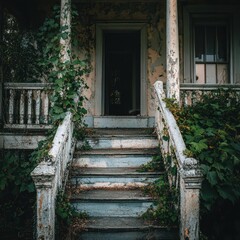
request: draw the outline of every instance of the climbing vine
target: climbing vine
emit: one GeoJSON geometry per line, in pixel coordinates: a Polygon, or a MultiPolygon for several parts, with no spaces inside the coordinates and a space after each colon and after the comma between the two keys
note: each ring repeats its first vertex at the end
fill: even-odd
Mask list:
{"type": "Polygon", "coordinates": [[[203,206],[208,210],[212,208],[217,201],[227,200],[233,203],[237,202],[240,198],[240,191],[239,187],[240,181],[240,127],[239,123],[240,117],[240,106],[239,95],[235,92],[228,90],[219,89],[219,90],[209,94],[203,95],[200,98],[193,106],[186,106],[181,108],[171,101],[167,101],[167,104],[175,116],[182,133],[187,146],[186,154],[199,160],[201,169],[204,177],[201,194],[203,206]]]}

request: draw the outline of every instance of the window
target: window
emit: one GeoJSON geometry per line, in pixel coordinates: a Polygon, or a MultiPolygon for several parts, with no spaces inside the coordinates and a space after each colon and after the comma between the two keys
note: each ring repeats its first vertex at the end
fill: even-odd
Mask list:
{"type": "Polygon", "coordinates": [[[193,31],[194,31],[194,61],[195,81],[202,84],[207,83],[215,84],[217,83],[221,84],[225,84],[229,83],[229,40],[228,27],[225,23],[221,24],[195,23],[193,31]]]}
{"type": "Polygon", "coordinates": [[[240,70],[239,66],[240,62],[240,35],[239,26],[240,18],[237,7],[227,6],[200,5],[198,6],[185,6],[183,13],[183,29],[184,33],[183,54],[183,83],[210,84],[240,84],[240,70]]]}

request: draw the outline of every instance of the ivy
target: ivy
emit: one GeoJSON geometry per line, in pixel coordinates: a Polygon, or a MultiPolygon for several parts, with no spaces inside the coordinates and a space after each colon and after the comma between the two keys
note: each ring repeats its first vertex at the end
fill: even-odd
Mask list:
{"type": "Polygon", "coordinates": [[[202,186],[201,196],[203,205],[206,209],[210,210],[218,200],[222,201],[226,200],[235,203],[240,199],[240,190],[239,186],[240,182],[240,127],[239,123],[240,117],[240,105],[239,96],[234,91],[218,89],[220,90],[202,96],[193,106],[187,106],[180,108],[173,104],[170,107],[177,120],[179,126],[187,146],[187,154],[199,160],[201,169],[204,176],[204,180],[202,186]]]}

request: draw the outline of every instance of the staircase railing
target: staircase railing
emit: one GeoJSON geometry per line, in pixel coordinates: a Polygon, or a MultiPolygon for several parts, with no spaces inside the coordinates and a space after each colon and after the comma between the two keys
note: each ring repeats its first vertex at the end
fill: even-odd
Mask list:
{"type": "Polygon", "coordinates": [[[54,138],[52,146],[48,153],[48,157],[47,157],[35,168],[31,174],[35,184],[37,193],[37,240],[53,240],[55,233],[55,206],[56,196],[59,190],[64,188],[65,182],[67,179],[67,168],[72,159],[75,145],[75,142],[73,138],[73,129],[72,114],[68,113],[62,123],[58,128],[54,138]]]}
{"type": "Polygon", "coordinates": [[[166,106],[165,100],[165,94],[162,82],[158,81],[154,84],[156,97],[156,115],[155,117],[157,133],[159,140],[160,148],[164,161],[170,185],[175,187],[179,190],[180,194],[180,239],[190,239],[199,240],[199,196],[202,179],[197,159],[192,158],[188,158],[185,154],[186,147],[181,134],[174,117],[166,106]]]}
{"type": "Polygon", "coordinates": [[[51,88],[51,84],[47,83],[4,83],[3,97],[4,107],[4,128],[14,128],[23,129],[27,128],[32,129],[39,129],[50,128],[49,110],[50,106],[49,96],[50,96],[52,92],[51,88]]]}

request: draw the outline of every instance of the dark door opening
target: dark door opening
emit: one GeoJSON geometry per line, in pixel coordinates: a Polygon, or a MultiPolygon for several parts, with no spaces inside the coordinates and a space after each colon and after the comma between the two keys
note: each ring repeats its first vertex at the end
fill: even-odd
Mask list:
{"type": "Polygon", "coordinates": [[[125,31],[115,31],[107,32],[107,30],[104,34],[104,86],[105,94],[104,101],[105,111],[105,115],[120,115],[124,116],[129,115],[140,115],[140,31],[125,31]]]}

